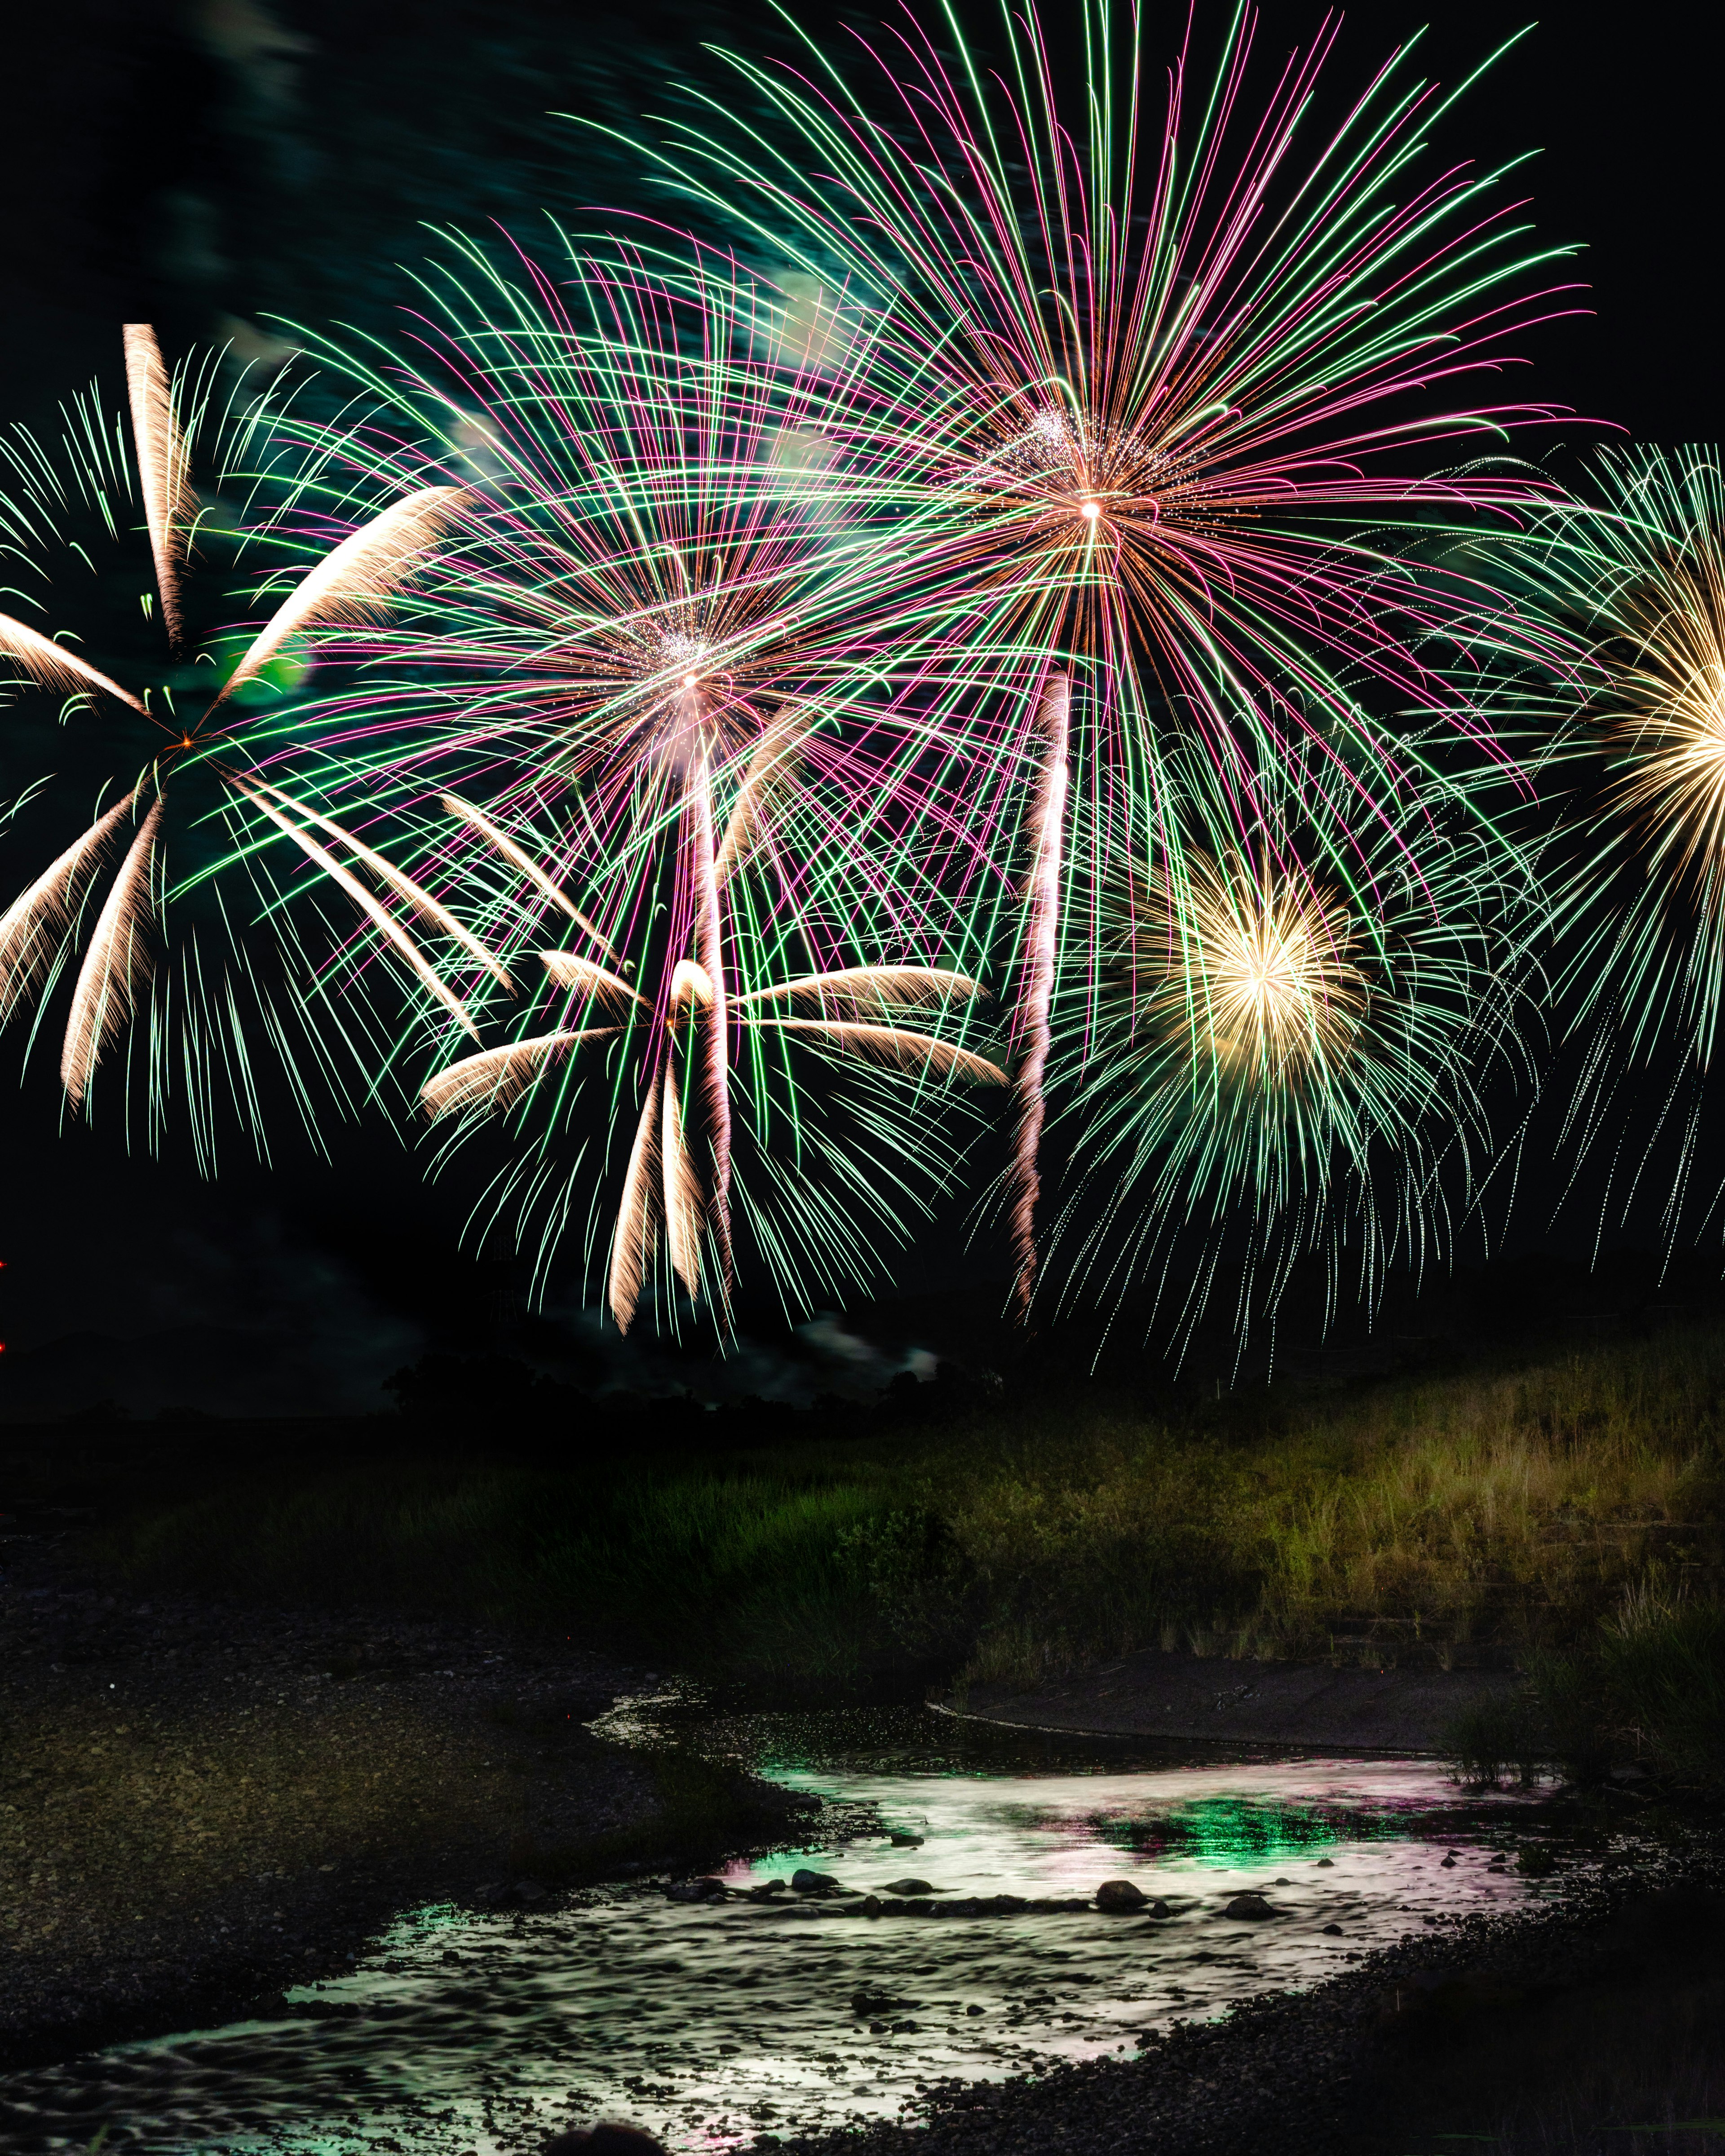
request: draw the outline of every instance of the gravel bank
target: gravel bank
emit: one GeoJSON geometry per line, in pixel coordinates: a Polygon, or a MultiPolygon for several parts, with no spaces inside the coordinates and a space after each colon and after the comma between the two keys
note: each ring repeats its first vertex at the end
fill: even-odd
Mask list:
{"type": "MultiPolygon", "coordinates": [[[[264,2004],[285,1986],[339,1970],[369,1933],[405,1907],[432,1899],[536,1900],[546,1881],[606,1866],[607,1849],[650,1833],[661,1802],[651,1763],[593,1738],[582,1725],[643,1676],[564,1640],[365,1614],[262,1611],[191,1598],[125,1598],[78,1569],[54,1517],[15,1507],[0,1555],[0,2070],[44,2062],[99,2044],[227,2019],[264,2004]]],[[[757,1784],[766,1817],[776,1795],[757,1784]]]]}

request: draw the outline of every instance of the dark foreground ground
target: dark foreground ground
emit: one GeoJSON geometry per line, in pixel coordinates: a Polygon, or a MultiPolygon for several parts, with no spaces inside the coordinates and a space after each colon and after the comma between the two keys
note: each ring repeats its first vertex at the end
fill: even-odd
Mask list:
{"type": "MultiPolygon", "coordinates": [[[[73,1519],[26,1505],[7,1527],[0,1598],[0,2069],[55,2060],[116,2039],[220,2021],[264,2005],[285,1986],[334,1972],[403,1906],[441,1898],[547,1907],[573,1881],[707,1864],[719,1851],[811,1835],[772,1790],[675,1756],[622,1751],[582,1726],[648,1676],[552,1635],[373,1614],[264,1611],[208,1598],[125,1595],[78,1567],[73,1519]]],[[[1270,1996],[1223,2023],[1177,2027],[1132,2061],[1101,2062],[992,2087],[931,2087],[922,2120],[788,2147],[809,2156],[1457,2156],[1465,2147],[1508,2156],[1713,2156],[1725,2134],[1725,1874],[1718,1822],[1683,1792],[1647,1785],[1577,1806],[1578,1849],[1592,1851],[1563,1899],[1530,1916],[1424,1931],[1306,1995],[1270,1996]]]]}

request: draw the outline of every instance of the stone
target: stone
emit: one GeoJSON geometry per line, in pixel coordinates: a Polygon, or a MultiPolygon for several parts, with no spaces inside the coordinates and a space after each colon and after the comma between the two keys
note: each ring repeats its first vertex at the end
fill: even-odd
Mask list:
{"type": "Polygon", "coordinates": [[[1146,1913],[1153,1919],[1168,1919],[1172,1917],[1173,1912],[1165,1900],[1158,1899],[1151,1904],[1146,1913]]]}
{"type": "Polygon", "coordinates": [[[1326,1857],[1316,1861],[1317,1868],[1333,1868],[1333,1860],[1326,1857]]]}
{"type": "Polygon", "coordinates": [[[886,1884],[882,1892],[888,1895],[905,1897],[929,1896],[939,1891],[926,1881],[915,1878],[906,1878],[886,1884]]]}
{"type": "Polygon", "coordinates": [[[1454,1855],[1448,1855],[1443,1859],[1440,1868],[1450,1869],[1456,1867],[1456,1859],[1454,1855]]]}
{"type": "Polygon", "coordinates": [[[800,1894],[811,1895],[831,1895],[842,1891],[839,1881],[834,1876],[805,1868],[799,1868],[793,1873],[790,1882],[792,1891],[800,1894]]]}
{"type": "Polygon", "coordinates": [[[671,1882],[665,1890],[667,1898],[679,1902],[699,1902],[722,1898],[727,1892],[722,1881],[711,1876],[671,1882]]]}
{"type": "Polygon", "coordinates": [[[1095,1902],[1098,1910],[1108,1913],[1133,1913],[1142,1910],[1146,1905],[1147,1897],[1133,1881],[1127,1879],[1113,1879],[1103,1881],[1096,1892],[1095,1902]]]}
{"type": "Polygon", "coordinates": [[[1258,1922],[1273,1919],[1277,1914],[1261,1892],[1245,1892],[1235,1894],[1230,1898],[1223,1912],[1225,1918],[1238,1922],[1258,1922]]]}
{"type": "Polygon", "coordinates": [[[977,2018],[982,2016],[985,2010],[980,2005],[972,2004],[966,2007],[965,2012],[968,2018],[977,2018]]]}
{"type": "Polygon", "coordinates": [[[1329,1923],[1322,1928],[1322,1933],[1325,1936],[1340,1937],[1344,1935],[1339,1924],[1329,1923]]]}
{"type": "Polygon", "coordinates": [[[889,1835],[890,1845],[896,1848],[916,1848],[922,1845],[925,1837],[913,1833],[894,1831],[889,1835]]]}

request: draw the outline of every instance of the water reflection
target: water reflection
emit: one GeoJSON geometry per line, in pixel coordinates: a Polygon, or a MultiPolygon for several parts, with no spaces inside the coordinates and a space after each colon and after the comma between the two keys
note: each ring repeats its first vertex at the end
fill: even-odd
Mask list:
{"type": "MultiPolygon", "coordinates": [[[[1070,1751],[1055,1770],[940,1756],[928,1733],[903,1731],[872,1760],[835,1718],[801,1743],[757,1727],[744,1750],[776,1750],[776,1779],[843,1801],[859,1830],[840,1844],[730,1866],[727,1897],[711,1905],[668,1901],[654,1883],[594,1892],[557,1914],[522,1917],[423,1909],[399,1922],[353,1974],[295,1994],[292,2015],[131,2046],[0,2083],[0,2141],[20,2152],[82,2147],[105,2124],[114,2148],[194,2150],[501,2152],[531,2147],[553,2125],[629,2116],[687,2148],[897,2111],[918,2085],[942,2076],[998,2079],[1050,2061],[1127,2051],[1144,2029],[1262,1990],[1309,1983],[1378,1941],[1543,1891],[1491,1864],[1519,1825],[1512,1798],[1466,1807],[1429,1763],[1322,1761],[1076,1770],[1070,1751]],[[1013,1896],[1032,1906],[1007,1913],[860,1914],[865,1899],[922,1882],[927,1907],[1013,1896]],[[1168,1913],[1117,1917],[1033,1906],[1090,1895],[1109,1877],[1132,1879],[1168,1913]],[[851,1892],[815,1900],[772,1887],[811,1863],[851,1892]],[[1250,1922],[1228,1910],[1240,1892],[1263,1893],[1276,1915],[1250,1922]]],[[[739,1748],[735,1725],[708,1733],[721,1750],[739,1748]]]]}

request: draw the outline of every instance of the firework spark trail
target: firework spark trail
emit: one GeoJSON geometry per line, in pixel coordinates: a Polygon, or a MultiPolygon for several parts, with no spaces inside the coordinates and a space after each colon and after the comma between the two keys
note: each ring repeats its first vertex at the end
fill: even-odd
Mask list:
{"type": "Polygon", "coordinates": [[[635,1315],[654,1252],[654,1198],[656,1178],[660,1074],[655,1072],[644,1100],[628,1165],[613,1239],[606,1297],[619,1332],[626,1333],[635,1315]]]}
{"type": "Polygon", "coordinates": [[[12,618],[0,613],[0,652],[20,663],[39,685],[74,693],[94,689],[116,698],[141,713],[148,710],[142,701],[64,647],[12,618]]]}
{"type": "Polygon", "coordinates": [[[152,326],[134,323],[123,326],[123,346],[136,461],[169,653],[177,658],[183,648],[184,629],[180,580],[185,552],[184,519],[191,495],[188,452],[175,409],[170,380],[152,326]]]}
{"type": "Polygon", "coordinates": [[[1031,821],[1032,860],[1026,893],[1024,974],[1017,1025],[1023,1042],[1014,1092],[1014,1152],[1007,1183],[1013,1245],[1017,1260],[1013,1296],[1020,1317],[1028,1317],[1039,1269],[1034,1221],[1040,1190],[1040,1153],[1045,1120],[1044,1090],[1052,1042],[1050,1017],[1059,957],[1068,772],[1070,678],[1055,673],[1043,688],[1038,719],[1044,745],[1031,821]]]}
{"type": "Polygon", "coordinates": [[[778,1001],[813,1004],[824,1014],[848,1016],[943,1002],[950,998],[969,1000],[984,993],[978,982],[948,969],[896,966],[843,968],[743,993],[732,999],[740,1013],[751,1005],[778,1001]]]}
{"type": "Polygon", "coordinates": [[[559,886],[531,855],[472,803],[446,792],[439,798],[449,814],[479,834],[493,849],[615,961],[619,955],[613,945],[571,901],[559,886]]]}
{"type": "Polygon", "coordinates": [[[424,1083],[418,1096],[429,1117],[434,1121],[451,1114],[477,1111],[497,1114],[514,1104],[531,1086],[548,1062],[559,1059],[585,1041],[614,1037],[619,1029],[606,1027],[551,1033],[531,1037],[498,1049],[482,1051],[446,1067],[424,1083]]]}
{"type": "Polygon", "coordinates": [[[703,1204],[701,1183],[689,1153],[676,1075],[675,1058],[668,1058],[663,1071],[661,1153],[667,1245],[674,1271],[692,1298],[699,1296],[701,1283],[701,1233],[703,1204]]]}
{"type": "Polygon", "coordinates": [[[559,986],[583,992],[598,1004],[628,1006],[631,1004],[647,1009],[646,1000],[627,982],[593,961],[567,951],[556,951],[540,953],[547,976],[559,986]]]}
{"type": "Polygon", "coordinates": [[[1006,1085],[1006,1073],[988,1059],[958,1045],[903,1028],[844,1020],[750,1017],[739,1023],[757,1027],[769,1025],[783,1034],[818,1035],[842,1054],[896,1067],[912,1075],[957,1075],[983,1085],[1006,1085]]]}
{"type": "Polygon", "coordinates": [[[424,486],[387,508],[341,542],[300,582],[247,649],[211,706],[212,712],[244,683],[254,678],[265,662],[295,634],[311,626],[367,619],[395,595],[403,581],[434,540],[447,529],[470,497],[467,489],[446,484],[424,486]]]}
{"type": "MultiPolygon", "coordinates": [[[[593,321],[571,325],[565,294],[524,262],[527,292],[483,266],[480,290],[445,292],[446,344],[436,355],[462,386],[458,441],[473,436],[466,409],[480,407],[487,455],[507,468],[507,483],[476,490],[458,550],[443,550],[417,580],[410,606],[384,630],[321,639],[357,667],[387,652],[395,680],[337,699],[321,752],[346,762],[372,806],[393,800],[411,814],[410,787],[513,761],[520,777],[471,823],[464,783],[449,788],[463,821],[566,912],[570,901],[537,882],[497,839],[578,793],[582,818],[605,834],[595,873],[623,859],[650,864],[656,819],[683,813],[689,789],[690,699],[705,721],[710,817],[744,769],[711,871],[721,887],[747,864],[752,847],[795,819],[801,875],[860,880],[880,800],[909,803],[921,738],[877,707],[860,726],[847,723],[861,698],[873,700],[890,634],[880,608],[887,572],[879,538],[860,516],[835,531],[822,506],[841,491],[851,508],[872,499],[870,471],[841,470],[840,451],[859,432],[860,384],[808,380],[774,357],[770,310],[744,285],[722,290],[710,267],[681,270],[677,290],[657,285],[632,257],[600,264],[576,256],[572,283],[593,321]],[[788,492],[775,473],[773,445],[814,426],[832,454],[788,492]],[[853,798],[839,806],[832,782],[844,778],[853,798]],[[829,791],[799,779],[805,762],[829,791]]],[[[446,376],[407,383],[410,425],[344,439],[307,429],[311,461],[326,460],[335,514],[352,516],[352,472],[384,489],[408,484],[402,434],[418,433],[421,403],[448,403],[446,376]]],[[[627,937],[632,893],[581,916],[613,957],[627,937]]],[[[872,913],[891,903],[896,880],[889,869],[868,891],[872,913]]],[[[366,374],[366,395],[399,398],[398,384],[366,374]]]]}
{"type": "Polygon", "coordinates": [[[102,1053],[128,1023],[154,967],[147,936],[151,906],[151,881],[164,801],[158,796],[141,824],[101,910],[76,984],[65,1029],[60,1069],[64,1090],[74,1105],[82,1106],[102,1053]]]}
{"type": "Polygon", "coordinates": [[[54,956],[51,941],[70,923],[79,885],[95,874],[121,820],[132,809],[136,794],[129,794],[86,829],[0,916],[0,1023],[8,1017],[18,1003],[36,986],[54,956]]]}
{"type": "MultiPolygon", "coordinates": [[[[141,1111],[151,1149],[161,1142],[170,1096],[183,1089],[199,1167],[214,1171],[219,1089],[259,1154],[266,1152],[258,1051],[266,1050],[295,1112],[314,1139],[321,1097],[349,1109],[372,1093],[388,1052],[368,983],[362,997],[341,951],[311,952],[307,920],[276,886],[260,840],[275,841],[264,798],[229,788],[234,769],[270,764],[275,737],[305,737],[290,704],[248,711],[245,697],[222,711],[220,757],[205,724],[233,689],[250,681],[289,635],[323,619],[375,618],[465,495],[462,487],[428,490],[384,510],[332,552],[322,519],[317,561],[198,720],[175,711],[187,678],[162,672],[163,661],[183,659],[191,577],[237,578],[238,568],[194,563],[188,545],[198,506],[192,483],[193,450],[212,458],[216,487],[239,480],[257,490],[221,548],[306,560],[306,532],[273,512],[296,482],[275,467],[280,447],[261,399],[222,395],[222,356],[211,352],[171,377],[150,325],[122,326],[130,429],[91,392],[70,401],[59,457],[21,428],[0,432],[0,520],[73,613],[59,634],[126,656],[114,670],[100,670],[41,629],[0,616],[0,649],[38,687],[82,699],[70,752],[105,793],[146,766],[156,805],[96,922],[101,938],[76,976],[63,1060],[69,1098],[88,1111],[91,1078],[120,1033],[128,1029],[144,1052],[125,1058],[126,1116],[141,1111]],[[141,651],[138,610],[110,605],[97,550],[131,542],[141,502],[149,547],[141,651]],[[261,812],[258,828],[212,850],[207,829],[220,816],[233,834],[239,801],[261,812]],[[167,872],[188,825],[206,827],[184,851],[190,873],[177,885],[167,872]],[[127,670],[157,685],[157,699],[114,677],[127,670]],[[68,581],[55,567],[62,560],[99,576],[68,581]],[[209,961],[223,947],[220,986],[209,961]]],[[[100,824],[26,888],[0,922],[0,1019],[13,1016],[28,989],[52,987],[85,932],[81,884],[108,871],[100,824]]],[[[501,963],[431,894],[316,806],[291,803],[498,980],[507,981],[501,963]]],[[[313,937],[321,944],[327,922],[314,912],[313,937]]],[[[201,672],[218,651],[198,652],[201,672]]]]}
{"type": "Polygon", "coordinates": [[[280,807],[291,812],[336,839],[410,906],[416,915],[460,947],[507,990],[512,990],[512,982],[505,965],[440,902],[414,880],[339,824],[258,778],[254,782],[259,794],[266,794],[280,807]]]}
{"type": "Polygon", "coordinates": [[[230,778],[228,783],[296,844],[331,880],[342,888],[410,968],[420,982],[469,1034],[477,1039],[478,1029],[465,1005],[443,981],[410,936],[363,886],[303,828],[293,823],[268,799],[243,780],[230,778]]]}
{"type": "Polygon", "coordinates": [[[1367,980],[1351,953],[1358,938],[1342,907],[1304,875],[1278,870],[1268,856],[1239,854],[1221,864],[1193,857],[1183,891],[1175,893],[1164,878],[1148,877],[1142,911],[1151,921],[1166,920],[1168,949],[1159,967],[1163,978],[1147,998],[1147,1024],[1161,1026],[1168,1038],[1190,1033],[1194,1055],[1224,1077],[1271,1090],[1295,1079],[1320,1082],[1323,1070],[1344,1060],[1365,1011],[1367,980]]]}
{"type": "Polygon", "coordinates": [[[711,763],[705,729],[697,723],[699,745],[691,758],[689,812],[694,905],[694,938],[696,959],[707,978],[706,1014],[702,1030],[703,1086],[713,1164],[708,1216],[718,1249],[721,1277],[728,1295],[734,1271],[730,1211],[732,1135],[730,1091],[728,1000],[712,808],[711,763]]]}
{"type": "Polygon", "coordinates": [[[803,749],[816,719],[813,711],[801,708],[779,714],[761,735],[733,804],[715,864],[715,881],[721,886],[747,860],[768,825],[778,796],[799,784],[803,749]]]}
{"type": "MultiPolygon", "coordinates": [[[[485,1050],[452,1065],[422,1087],[421,1101],[434,1121],[454,1114],[473,1124],[525,1101],[549,1065],[584,1042],[633,1035],[639,1055],[626,1040],[622,1067],[639,1074],[642,1103],[607,1260],[606,1298],[620,1327],[633,1323],[659,1245],[655,1226],[661,1217],[670,1274],[692,1299],[707,1298],[725,1327],[729,1302],[703,1256],[703,1233],[712,1234],[712,1207],[691,1150],[690,1108],[681,1073],[706,1070],[720,998],[712,973],[698,958],[673,956],[678,948],[701,943],[688,886],[711,855],[698,809],[709,783],[698,748],[689,755],[676,822],[661,834],[675,862],[673,910],[659,997],[649,998],[622,977],[578,952],[542,951],[539,957],[549,984],[621,1014],[621,1024],[536,1035],[513,1049],[485,1050]]],[[[845,968],[734,991],[726,999],[726,1031],[752,1041],[803,1040],[847,1061],[899,1071],[916,1080],[1004,1085],[999,1067],[962,1045],[890,1021],[899,1013],[971,1004],[983,993],[977,980],[944,967],[876,965],[845,968]],[[813,1009],[818,1017],[789,1016],[795,1009],[813,1009]]]]}
{"type": "MultiPolygon", "coordinates": [[[[1513,428],[1552,422],[1554,408],[1491,403],[1512,336],[1572,304],[1525,234],[1502,171],[1423,167],[1430,129],[1454,100],[1391,57],[1328,128],[1320,116],[1338,27],[1332,18],[1252,96],[1253,13],[1235,11],[1211,84],[1194,69],[1190,20],[1161,115],[1144,109],[1145,27],[1137,8],[1088,0],[1049,38],[1033,7],[1004,8],[992,35],[1005,65],[984,64],[952,13],[906,11],[855,68],[811,25],[799,64],[726,55],[778,124],[747,129],[715,95],[659,155],[670,183],[837,285],[870,325],[865,361],[873,419],[871,482],[897,552],[896,680],[914,680],[970,758],[965,799],[973,850],[1000,864],[1024,827],[1014,791],[1046,756],[1045,712],[1024,686],[1081,665],[1086,717],[1060,818],[1085,817],[1083,848],[1036,849],[1029,921],[1012,921],[957,847],[932,871],[968,907],[981,972],[1010,936],[1022,952],[1014,1158],[1005,1179],[1022,1315],[1046,1259],[1040,1147],[1051,1081],[1084,1092],[1109,910],[1147,874],[1183,885],[1188,859],[1225,858],[1289,815],[1289,778],[1312,790],[1309,856],[1277,859],[1294,891],[1337,886],[1373,920],[1376,882],[1420,885],[1433,915],[1452,879],[1448,819],[1489,815],[1495,788],[1524,785],[1478,694],[1491,660],[1576,671],[1575,639],[1475,572],[1468,547],[1559,498],[1554,486],[1490,454],[1513,428]],[[1053,1047],[1058,985],[1084,981],[1076,1060],[1053,1047]],[[1413,706],[1420,727],[1380,721],[1413,706]]],[[[1435,1100],[1414,1061],[1379,1065],[1371,1113],[1402,1142],[1391,1065],[1414,1103],[1435,1100]]],[[[1278,1157],[1305,1106],[1279,1096],[1257,1101],[1267,1154],[1278,1157]]],[[[1335,1137],[1343,1182],[1354,1174],[1353,1127],[1335,1105],[1306,1129],[1335,1137]]],[[[1210,1158],[1224,1183],[1249,1140],[1233,1120],[1210,1158]]]]}
{"type": "MultiPolygon", "coordinates": [[[[655,1102],[650,1138],[635,1125],[629,1158],[658,1162],[649,1199],[635,1176],[604,1267],[614,1313],[631,1321],[649,1277],[675,1310],[692,1274],[684,1220],[664,1271],[651,1267],[646,1223],[683,1180],[667,1132],[667,1082],[705,1197],[701,1296],[726,1332],[739,1232],[793,1296],[868,1265],[860,1219],[897,1237],[915,1174],[945,1175],[944,1083],[1000,1084],[998,1065],[957,1041],[885,1021],[924,1003],[968,1029],[991,937],[970,916],[1004,905],[989,855],[998,808],[971,800],[972,770],[999,752],[967,736],[963,697],[918,649],[897,669],[906,563],[891,537],[911,447],[876,424],[863,336],[823,340],[821,375],[775,348],[774,308],[723,264],[572,255],[566,285],[506,279],[464,249],[480,287],[444,286],[435,370],[398,377],[365,372],[356,408],[385,415],[346,435],[305,434],[307,521],[320,526],[426,475],[425,413],[449,411],[445,475],[484,462],[455,545],[436,548],[385,625],[315,636],[347,681],[319,711],[306,777],[281,770],[291,797],[371,837],[395,819],[390,855],[445,892],[468,879],[484,910],[461,911],[523,983],[529,951],[552,983],[619,1011],[631,1037],[617,1055],[546,1080],[544,1125],[515,1124],[526,1152],[507,1190],[545,1188],[544,1152],[583,1091],[613,1117],[603,1145],[621,1164],[629,1103],[655,1102]],[[625,990],[534,948],[567,877],[625,990]],[[852,1128],[889,1173],[870,1175],[824,1133],[852,1128]],[[804,1165],[829,1160],[864,1206],[829,1196],[804,1165]],[[732,1190],[739,1132],[763,1178],[732,1190]],[[426,799],[440,798],[460,829],[429,832],[426,799]],[[951,968],[858,964],[899,956],[952,958],[951,968]],[[810,1049],[840,1075],[805,1077],[810,1049]]],[[[596,1270],[601,1207],[593,1204],[588,1250],[596,1270]]]]}

